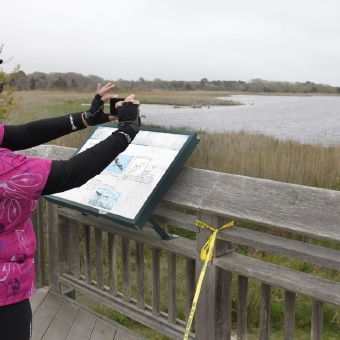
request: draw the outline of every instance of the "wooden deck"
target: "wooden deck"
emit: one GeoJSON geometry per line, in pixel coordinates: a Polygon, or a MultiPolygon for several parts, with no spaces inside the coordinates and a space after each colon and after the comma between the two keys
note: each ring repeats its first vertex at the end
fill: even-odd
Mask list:
{"type": "Polygon", "coordinates": [[[30,299],[33,316],[33,333],[32,340],[38,340],[42,339],[49,340],[110,340],[143,340],[144,338],[138,335],[109,319],[99,315],[94,312],[84,308],[75,301],[68,298],[57,295],[44,288],[40,288],[36,292],[30,299]]]}

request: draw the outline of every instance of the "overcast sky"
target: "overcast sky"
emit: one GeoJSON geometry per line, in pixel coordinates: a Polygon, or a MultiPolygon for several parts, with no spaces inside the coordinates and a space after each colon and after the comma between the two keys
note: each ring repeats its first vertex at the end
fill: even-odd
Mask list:
{"type": "Polygon", "coordinates": [[[5,44],[0,58],[15,57],[11,63],[3,64],[3,69],[6,73],[16,64],[21,64],[21,68],[26,74],[36,71],[49,72],[76,72],[85,75],[94,75],[113,80],[119,79],[136,80],[140,77],[150,80],[157,78],[165,80],[239,80],[248,81],[255,78],[294,82],[311,82],[340,86],[340,0],[334,0],[128,0],[122,1],[108,0],[60,0],[56,1],[30,0],[2,1],[0,8],[0,44],[5,44]]]}

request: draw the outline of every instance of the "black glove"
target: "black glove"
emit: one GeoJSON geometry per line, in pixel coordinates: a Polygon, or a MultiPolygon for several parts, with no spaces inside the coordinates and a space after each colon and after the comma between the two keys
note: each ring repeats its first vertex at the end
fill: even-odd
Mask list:
{"type": "Polygon", "coordinates": [[[118,131],[128,135],[131,138],[127,138],[129,143],[131,142],[139,131],[140,130],[141,122],[139,111],[139,104],[134,104],[130,102],[123,102],[122,106],[117,108],[118,126],[118,131]]]}
{"type": "Polygon", "coordinates": [[[89,126],[93,126],[109,122],[109,115],[104,113],[103,110],[104,102],[101,100],[102,96],[97,93],[94,98],[91,104],[90,110],[83,113],[83,117],[89,126]]]}

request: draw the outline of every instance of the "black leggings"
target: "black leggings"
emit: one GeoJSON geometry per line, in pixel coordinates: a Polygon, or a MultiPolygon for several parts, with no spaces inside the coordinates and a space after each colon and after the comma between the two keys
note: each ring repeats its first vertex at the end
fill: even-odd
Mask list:
{"type": "Polygon", "coordinates": [[[0,307],[0,340],[29,340],[32,335],[32,312],[30,303],[28,298],[18,303],[13,304],[0,307]]]}

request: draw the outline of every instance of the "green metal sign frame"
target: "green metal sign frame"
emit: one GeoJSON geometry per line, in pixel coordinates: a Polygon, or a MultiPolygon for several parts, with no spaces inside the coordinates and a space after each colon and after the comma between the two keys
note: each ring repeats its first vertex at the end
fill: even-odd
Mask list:
{"type": "MultiPolygon", "coordinates": [[[[160,129],[156,128],[142,128],[140,134],[143,131],[150,131],[156,138],[159,137],[165,138],[166,134],[171,134],[174,138],[177,135],[181,135],[186,137],[186,139],[182,146],[178,149],[178,153],[172,161],[160,179],[152,190],[149,196],[141,206],[134,218],[127,218],[116,213],[105,212],[104,214],[98,209],[92,206],[80,203],[73,200],[65,199],[65,197],[58,197],[58,194],[45,196],[47,200],[56,204],[77,210],[83,213],[98,216],[102,216],[125,226],[138,229],[142,229],[147,221],[151,218],[152,213],[163,196],[169,188],[175,178],[181,170],[199,142],[199,139],[196,132],[160,129]]],[[[81,147],[74,153],[77,154],[85,144],[93,135],[99,127],[97,127],[91,134],[81,147]]],[[[109,124],[105,124],[100,126],[109,127],[116,130],[116,126],[109,124]]],[[[137,138],[131,143],[134,144],[138,140],[137,138]]],[[[148,147],[148,145],[143,145],[143,147],[148,147]]]]}

